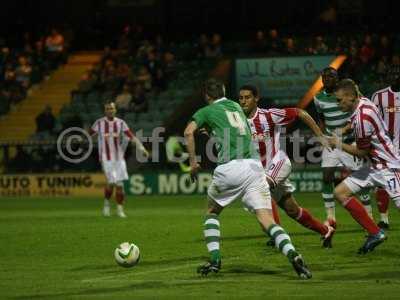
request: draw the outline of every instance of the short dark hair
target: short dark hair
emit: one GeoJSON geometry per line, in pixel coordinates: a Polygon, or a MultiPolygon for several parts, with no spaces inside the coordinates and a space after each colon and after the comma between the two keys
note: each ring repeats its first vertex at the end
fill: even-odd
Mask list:
{"type": "Polygon", "coordinates": [[[339,81],[336,87],[336,91],[342,89],[349,92],[353,93],[354,96],[359,97],[361,96],[361,92],[359,90],[358,86],[355,82],[355,81],[349,78],[346,78],[339,81]]]}
{"type": "Polygon", "coordinates": [[[246,90],[251,91],[254,97],[258,97],[259,95],[259,93],[257,87],[253,85],[247,84],[242,86],[241,86],[239,90],[240,91],[242,90],[246,90]]]}
{"type": "Polygon", "coordinates": [[[338,76],[338,73],[336,69],[330,66],[325,68],[321,71],[321,73],[322,75],[327,73],[331,73],[336,76],[338,76]]]}
{"type": "Polygon", "coordinates": [[[215,78],[210,78],[203,83],[203,92],[211,98],[216,99],[217,99],[221,98],[225,96],[225,88],[223,82],[215,78]]]}

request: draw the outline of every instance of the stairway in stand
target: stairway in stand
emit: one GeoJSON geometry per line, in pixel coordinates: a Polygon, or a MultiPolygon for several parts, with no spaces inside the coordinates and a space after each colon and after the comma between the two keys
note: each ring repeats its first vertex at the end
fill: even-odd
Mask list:
{"type": "Polygon", "coordinates": [[[11,141],[26,141],[36,130],[36,125],[35,120],[37,115],[42,112],[46,105],[51,105],[54,116],[58,115],[63,105],[71,101],[71,91],[76,89],[82,75],[88,68],[100,59],[101,54],[97,52],[83,52],[71,55],[66,65],[61,67],[51,74],[49,79],[40,83],[37,87],[33,88],[29,96],[20,103],[12,110],[0,120],[0,142],[11,141]]]}

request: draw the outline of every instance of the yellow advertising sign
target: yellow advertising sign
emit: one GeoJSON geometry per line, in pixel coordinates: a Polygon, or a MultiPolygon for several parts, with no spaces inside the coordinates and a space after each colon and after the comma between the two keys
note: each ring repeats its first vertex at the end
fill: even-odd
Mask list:
{"type": "Polygon", "coordinates": [[[92,196],[103,197],[103,190],[106,183],[106,179],[104,175],[100,173],[59,173],[57,174],[42,174],[24,175],[20,174],[16,175],[0,175],[0,197],[13,196],[52,197],[57,196],[92,196]]]}

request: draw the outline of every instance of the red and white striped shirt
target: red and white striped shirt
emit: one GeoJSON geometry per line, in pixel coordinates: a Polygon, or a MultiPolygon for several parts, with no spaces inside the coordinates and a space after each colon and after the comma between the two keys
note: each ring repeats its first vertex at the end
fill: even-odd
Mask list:
{"type": "Polygon", "coordinates": [[[276,109],[264,109],[258,108],[253,118],[249,119],[248,120],[250,127],[255,148],[259,152],[261,161],[265,168],[271,162],[273,158],[278,152],[280,148],[280,135],[282,130],[282,126],[286,125],[297,119],[298,113],[296,108],[276,109]]]}
{"type": "Polygon", "coordinates": [[[124,159],[124,150],[121,144],[123,136],[124,135],[130,139],[131,139],[135,136],[133,134],[124,120],[114,117],[111,121],[107,117],[103,117],[97,120],[96,120],[89,131],[90,135],[98,134],[98,141],[99,157],[100,161],[116,161],[124,159]]]}
{"type": "Polygon", "coordinates": [[[396,152],[392,142],[388,134],[387,128],[381,116],[378,108],[367,98],[361,98],[357,107],[350,118],[351,122],[351,127],[355,135],[357,146],[360,149],[370,149],[369,157],[375,168],[379,169],[386,168],[391,168],[400,169],[400,155],[396,152]]]}
{"type": "Polygon", "coordinates": [[[372,100],[379,109],[381,115],[388,129],[389,136],[392,140],[397,153],[400,153],[400,92],[393,92],[389,86],[384,89],[382,89],[376,92],[372,95],[372,100]]]}

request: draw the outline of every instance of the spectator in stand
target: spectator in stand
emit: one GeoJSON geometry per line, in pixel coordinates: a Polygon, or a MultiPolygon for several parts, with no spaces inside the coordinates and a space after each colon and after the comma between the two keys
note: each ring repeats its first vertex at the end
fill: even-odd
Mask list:
{"type": "Polygon", "coordinates": [[[102,73],[100,82],[102,87],[105,91],[109,91],[114,94],[120,87],[120,81],[118,77],[117,76],[117,71],[114,63],[112,61],[110,64],[106,63],[106,65],[102,73]]]}
{"type": "Polygon", "coordinates": [[[367,64],[373,60],[375,54],[375,50],[372,44],[372,39],[371,35],[367,34],[364,39],[364,42],[359,52],[360,58],[361,63],[366,64],[367,64]]]}
{"type": "Polygon", "coordinates": [[[8,64],[5,69],[4,80],[4,88],[9,94],[9,98],[10,104],[16,104],[20,102],[26,95],[26,91],[18,81],[17,83],[15,70],[12,65],[13,64],[8,64]]]}
{"type": "Polygon", "coordinates": [[[400,56],[398,54],[394,54],[392,57],[392,63],[391,61],[392,66],[400,66],[400,56]]]}
{"type": "Polygon", "coordinates": [[[51,106],[47,105],[42,113],[39,114],[36,118],[36,122],[37,132],[46,132],[52,133],[54,129],[55,125],[55,118],[52,112],[51,106]]]}
{"type": "Polygon", "coordinates": [[[120,50],[124,50],[130,52],[132,49],[131,27],[132,26],[126,25],[123,30],[123,32],[119,39],[118,44],[118,49],[120,50]]]}
{"type": "Polygon", "coordinates": [[[161,55],[167,50],[167,48],[164,42],[163,37],[159,34],[155,37],[154,48],[156,52],[157,53],[161,55]]]}
{"type": "Polygon", "coordinates": [[[294,39],[289,37],[285,41],[285,54],[292,55],[296,53],[297,51],[297,50],[294,43],[294,39]]]}
{"type": "Polygon", "coordinates": [[[155,51],[150,51],[147,53],[147,57],[146,60],[144,64],[150,73],[152,77],[153,81],[155,79],[157,72],[157,71],[160,67],[160,64],[158,60],[157,59],[155,51]]]}
{"type": "Polygon", "coordinates": [[[219,34],[215,33],[216,34],[213,34],[210,45],[206,48],[206,51],[205,56],[209,58],[214,58],[219,57],[223,54],[222,53],[221,36],[219,34]]]}
{"type": "Polygon", "coordinates": [[[101,65],[103,65],[107,62],[105,61],[113,61],[114,59],[114,57],[110,46],[105,46],[103,50],[103,52],[102,57],[100,61],[101,65]]]}
{"type": "Polygon", "coordinates": [[[48,54],[52,69],[53,69],[57,68],[59,64],[63,63],[64,43],[64,39],[63,35],[58,32],[55,28],[53,28],[50,35],[48,36],[47,36],[45,44],[46,44],[46,50],[48,54]]]}
{"type": "Polygon", "coordinates": [[[382,57],[381,56],[376,66],[376,70],[375,71],[378,76],[379,84],[384,84],[384,80],[385,81],[388,68],[389,67],[387,57],[385,56],[382,57]]]}
{"type": "Polygon", "coordinates": [[[176,66],[175,55],[171,52],[168,51],[164,54],[163,59],[163,65],[164,75],[165,79],[167,82],[175,78],[176,74],[176,66]]]}
{"type": "Polygon", "coordinates": [[[6,90],[1,87],[1,84],[0,86],[0,115],[6,114],[8,111],[10,107],[10,95],[9,91],[6,90]]]}
{"type": "Polygon", "coordinates": [[[132,99],[132,95],[130,86],[128,84],[124,84],[122,92],[116,97],[115,103],[118,111],[121,115],[123,117],[126,112],[130,111],[131,103],[132,99]]]}
{"type": "Polygon", "coordinates": [[[32,68],[25,56],[20,56],[18,59],[18,64],[15,70],[16,77],[16,81],[25,89],[28,89],[30,86],[31,78],[32,68]]]}
{"type": "Polygon", "coordinates": [[[326,54],[328,51],[328,47],[324,41],[323,37],[319,35],[318,37],[317,35],[314,41],[314,45],[312,46],[311,53],[316,55],[317,54],[326,54]]]}
{"type": "Polygon", "coordinates": [[[167,84],[164,71],[160,66],[156,71],[155,78],[154,76],[153,83],[153,87],[155,88],[155,92],[158,93],[165,90],[167,88],[167,84]]]}
{"type": "Polygon", "coordinates": [[[97,77],[91,68],[83,74],[79,83],[78,82],[78,87],[77,89],[72,91],[71,94],[72,97],[77,94],[82,95],[85,97],[95,88],[97,81],[97,77]]]}
{"type": "Polygon", "coordinates": [[[152,88],[152,79],[151,75],[146,66],[142,66],[139,70],[136,79],[137,83],[142,87],[145,92],[150,92],[152,88]]]}
{"type": "Polygon", "coordinates": [[[196,48],[196,56],[199,58],[204,58],[206,57],[206,53],[209,46],[209,43],[208,38],[206,34],[201,34],[199,38],[198,42],[195,48],[196,48]]]}
{"type": "Polygon", "coordinates": [[[386,56],[388,58],[392,56],[392,49],[391,44],[387,35],[383,35],[380,37],[380,41],[378,46],[376,50],[377,56],[380,57],[386,56]]]}
{"type": "Polygon", "coordinates": [[[125,83],[128,78],[130,77],[131,73],[131,69],[127,63],[119,63],[116,71],[118,80],[122,83],[121,84],[125,83]]]}
{"type": "Polygon", "coordinates": [[[278,31],[275,29],[271,29],[269,32],[268,46],[268,50],[269,54],[280,54],[282,51],[283,47],[282,42],[279,37],[278,31]]]}
{"type": "Polygon", "coordinates": [[[252,52],[254,52],[256,54],[260,54],[267,53],[268,49],[267,42],[264,32],[262,30],[258,30],[256,33],[256,37],[252,47],[252,52]]]}
{"type": "Polygon", "coordinates": [[[134,88],[134,91],[132,97],[132,107],[134,112],[146,112],[148,109],[148,105],[146,96],[142,86],[140,84],[136,84],[134,88]]]}
{"type": "Polygon", "coordinates": [[[146,61],[147,57],[147,56],[149,52],[154,50],[154,48],[150,42],[149,40],[143,40],[141,43],[140,47],[138,48],[136,57],[140,60],[142,61],[146,61]]]}

